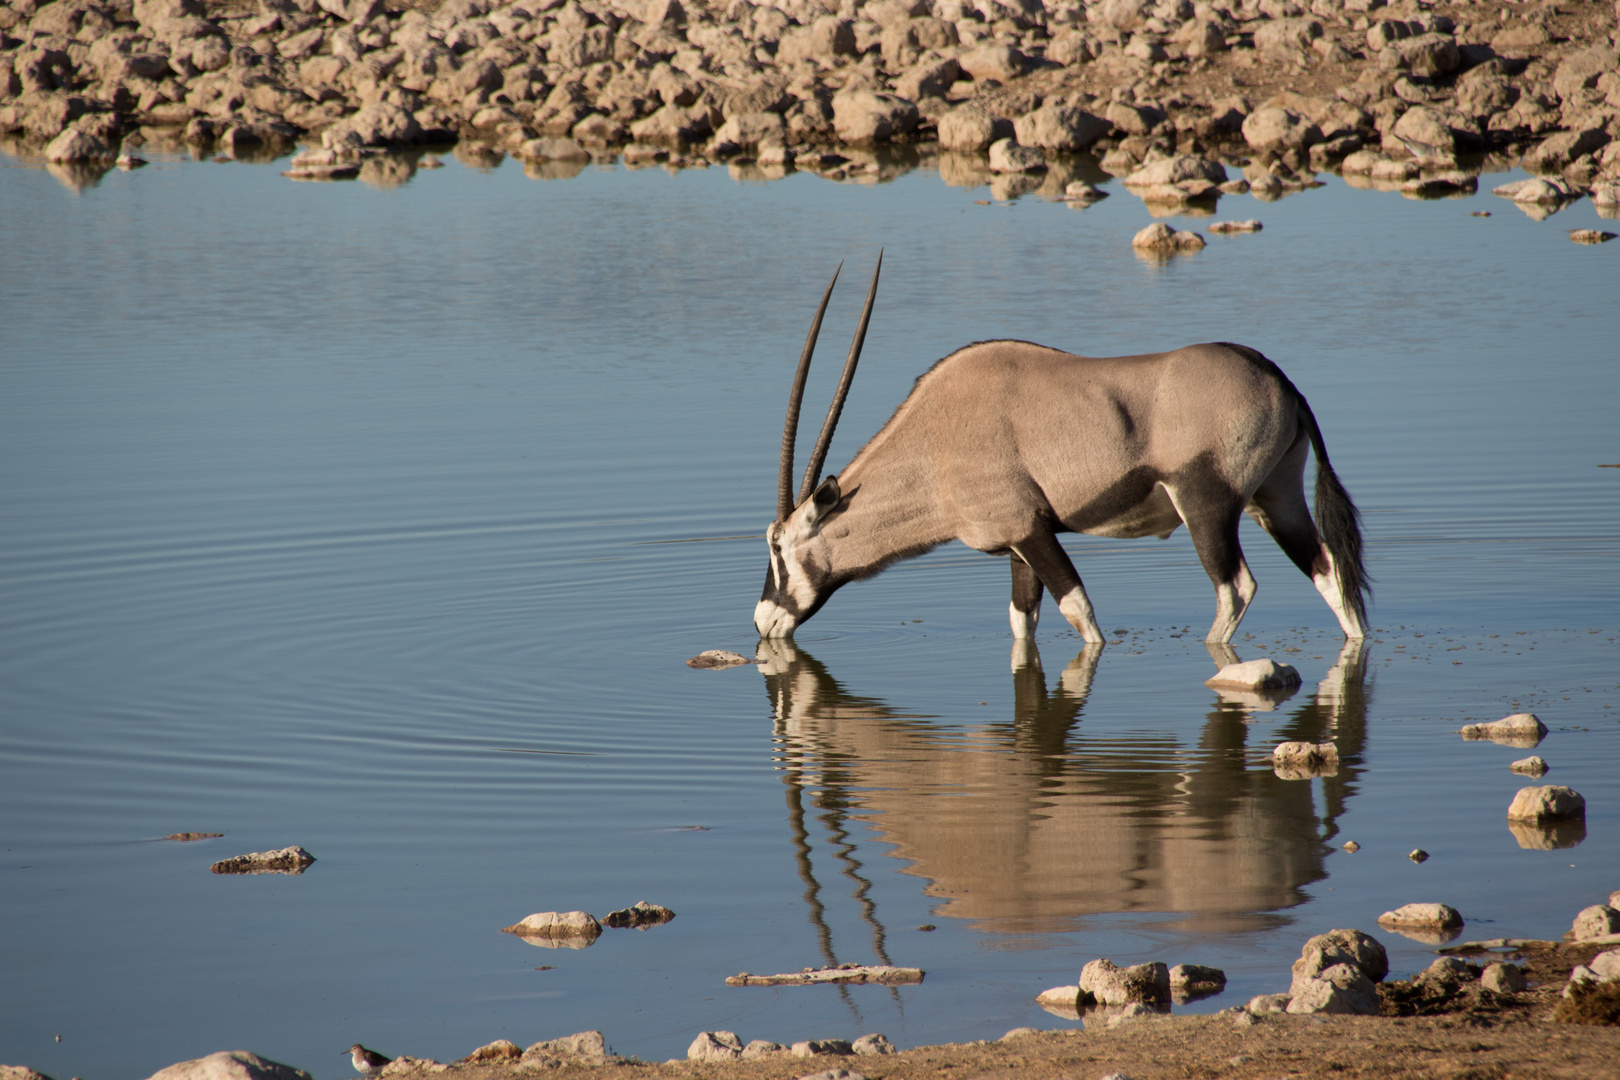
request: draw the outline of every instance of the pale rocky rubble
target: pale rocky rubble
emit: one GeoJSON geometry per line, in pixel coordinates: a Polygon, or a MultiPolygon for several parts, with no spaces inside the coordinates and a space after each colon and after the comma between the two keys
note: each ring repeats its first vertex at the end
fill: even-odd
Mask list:
{"type": "MultiPolygon", "coordinates": [[[[85,135],[54,148],[60,167],[107,168],[125,138],[168,139],[241,157],[316,141],[341,158],[362,159],[373,148],[465,140],[469,159],[506,152],[558,164],[536,175],[569,174],[544,139],[565,139],[592,156],[635,143],[626,160],[684,162],[752,156],[786,166],[791,148],[910,143],[984,156],[999,139],[1047,159],[1055,198],[1074,177],[1049,156],[1092,147],[1123,177],[1165,159],[1194,158],[1246,170],[1229,188],[1209,174],[1137,186],[1165,201],[1205,183],[1267,199],[1305,188],[1312,174],[1360,153],[1358,177],[1398,168],[1396,188],[1418,197],[1465,189],[1458,158],[1486,150],[1592,196],[1601,213],[1620,213],[1620,88],[1613,2],[1574,0],[1561,6],[1403,0],[771,0],[13,0],[0,9],[0,127],[41,148],[71,128],[85,135]]],[[[808,154],[799,165],[853,176],[808,154]]],[[[984,183],[983,165],[957,175],[984,183]]]]}

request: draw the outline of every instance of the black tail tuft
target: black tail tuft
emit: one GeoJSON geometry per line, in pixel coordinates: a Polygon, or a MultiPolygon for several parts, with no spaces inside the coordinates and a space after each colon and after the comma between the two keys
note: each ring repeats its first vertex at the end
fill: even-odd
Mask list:
{"type": "Polygon", "coordinates": [[[1359,512],[1330,464],[1318,425],[1307,403],[1301,395],[1299,401],[1309,425],[1309,435],[1317,463],[1315,494],[1315,516],[1318,531],[1334,563],[1340,586],[1342,600],[1348,610],[1353,611],[1363,627],[1367,626],[1367,600],[1372,594],[1371,579],[1363,560],[1359,512]]]}

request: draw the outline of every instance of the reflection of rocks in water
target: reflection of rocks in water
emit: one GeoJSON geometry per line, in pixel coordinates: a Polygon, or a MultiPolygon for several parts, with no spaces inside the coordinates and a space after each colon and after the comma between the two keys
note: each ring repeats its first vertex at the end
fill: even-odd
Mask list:
{"type": "Polygon", "coordinates": [[[462,140],[455,145],[453,152],[456,158],[468,167],[483,170],[489,170],[498,167],[505,158],[504,152],[486,145],[468,140],[462,140]]]}
{"type": "Polygon", "coordinates": [[[1462,927],[1428,927],[1387,925],[1383,928],[1409,939],[1423,944],[1439,946],[1447,944],[1461,935],[1462,927]]]}
{"type": "Polygon", "coordinates": [[[408,182],[415,175],[415,163],[408,156],[388,154],[369,158],[361,163],[359,171],[359,180],[379,189],[397,188],[408,182]]]}
{"type": "Polygon", "coordinates": [[[989,169],[987,159],[981,155],[959,152],[945,151],[938,156],[938,166],[940,178],[947,186],[972,188],[988,185],[995,176],[989,169]]]}
{"type": "Polygon", "coordinates": [[[98,186],[100,181],[113,167],[112,160],[99,160],[76,162],[47,162],[46,170],[67,189],[75,193],[98,186]]]}
{"type": "Polygon", "coordinates": [[[1508,821],[1508,827],[1521,849],[1540,850],[1552,850],[1576,847],[1586,838],[1586,828],[1584,818],[1536,822],[1513,820],[1508,821]]]}
{"type": "Polygon", "coordinates": [[[1325,876],[1323,839],[1329,838],[1360,773],[1365,718],[1363,645],[1350,643],[1314,696],[1281,725],[1283,738],[1339,745],[1339,775],[1317,781],[1327,813],[1320,821],[1312,805],[1312,784],[1288,784],[1268,770],[1249,769],[1245,707],[1219,701],[1194,747],[1167,735],[1087,732],[1079,723],[1103,650],[1087,646],[1050,686],[1032,642],[1020,642],[1013,652],[1014,712],[963,737],[873,699],[848,694],[815,660],[786,642],[764,642],[758,657],[775,713],[789,785],[819,789],[820,803],[862,818],[943,901],[939,914],[977,921],[981,929],[1008,933],[1071,930],[1086,915],[1128,911],[1182,912],[1198,930],[1255,929],[1277,921],[1269,912],[1304,902],[1303,886],[1325,876]]]}
{"type": "Polygon", "coordinates": [[[1040,189],[1044,179],[1043,173],[1003,173],[994,175],[990,183],[991,197],[999,201],[1012,201],[1040,189]]]}
{"type": "Polygon", "coordinates": [[[588,159],[569,158],[571,159],[542,159],[526,161],[523,166],[524,175],[530,179],[543,180],[569,180],[579,175],[589,163],[588,159]]]}

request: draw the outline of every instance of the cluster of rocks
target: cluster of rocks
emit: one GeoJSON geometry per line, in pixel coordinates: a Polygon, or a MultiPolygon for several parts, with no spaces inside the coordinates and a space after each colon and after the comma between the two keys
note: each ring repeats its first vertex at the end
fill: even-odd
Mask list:
{"type": "MultiPolygon", "coordinates": [[[[1620,947],[1598,953],[1584,964],[1573,967],[1553,1018],[1576,1023],[1620,1024],[1620,947]]],[[[1576,917],[1568,937],[1578,943],[1620,944],[1620,890],[1609,895],[1607,904],[1593,905],[1582,910],[1576,917]]]]}
{"type": "Polygon", "coordinates": [[[834,1039],[803,1040],[787,1046],[767,1040],[755,1039],[745,1045],[735,1033],[728,1031],[706,1031],[699,1034],[687,1049],[687,1061],[744,1060],[785,1057],[866,1056],[894,1054],[894,1047],[887,1037],[878,1033],[871,1033],[854,1040],[834,1039]]]}
{"type": "Polygon", "coordinates": [[[276,153],[318,135],[327,157],[302,161],[295,175],[347,175],[371,149],[462,140],[537,162],[578,162],[622,150],[627,161],[750,160],[765,170],[799,166],[842,176],[850,159],[830,147],[938,144],[941,171],[1029,190],[1066,155],[1089,149],[1152,205],[1175,207],[1245,189],[1262,198],[1304,189],[1315,170],[1334,167],[1423,196],[1472,188],[1465,155],[1489,149],[1519,155],[1559,193],[1547,206],[1585,191],[1609,209],[1620,191],[1620,91],[1612,5],[1580,0],[1561,8],[1460,0],[1441,13],[1425,0],[744,0],[13,0],[0,11],[0,131],[21,131],[59,162],[109,162],[123,145],[163,135],[226,154],[276,153]],[[1229,179],[1223,159],[1244,173],[1229,179]]]}
{"type": "Polygon", "coordinates": [[[1226,986],[1226,976],[1220,969],[1197,964],[1179,964],[1171,968],[1161,962],[1151,962],[1121,968],[1106,958],[1098,958],[1083,966],[1077,984],[1050,988],[1037,995],[1036,1002],[1055,1014],[1073,1018],[1087,1011],[1101,1010],[1111,1024],[1134,1017],[1166,1010],[1172,1002],[1181,1004],[1218,993],[1226,986]]]}
{"type": "Polygon", "coordinates": [[[600,920],[586,911],[540,912],[532,914],[515,924],[502,928],[501,932],[515,935],[532,945],[548,948],[584,949],[595,943],[602,933],[604,925],[610,928],[633,928],[643,930],[670,922],[676,915],[671,909],[642,900],[629,908],[612,911],[600,920]]]}

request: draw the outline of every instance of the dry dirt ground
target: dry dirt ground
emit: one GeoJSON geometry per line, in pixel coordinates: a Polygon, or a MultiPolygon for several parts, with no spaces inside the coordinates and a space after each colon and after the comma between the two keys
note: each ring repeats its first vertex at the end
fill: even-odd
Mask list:
{"type": "Polygon", "coordinates": [[[1111,1027],[1102,1021],[1077,1029],[1021,1033],[998,1041],[923,1047],[886,1056],[789,1058],[729,1062],[609,1063],[558,1062],[544,1067],[498,1064],[390,1068],[387,1076],[445,1075],[467,1080],[514,1080],[542,1075],[551,1080],[792,1080],[829,1069],[846,1069],[872,1080],[1002,1080],[1096,1080],[1116,1072],[1135,1080],[1215,1079],[1260,1080],[1301,1077],[1487,1080],[1620,1077],[1620,1027],[1562,1023],[1553,1019],[1569,970],[1609,946],[1546,944],[1513,952],[1462,956],[1480,962],[1515,957],[1529,969],[1530,991],[1501,997],[1466,984],[1448,998],[1414,992],[1412,983],[1388,984],[1383,994],[1385,1012],[1446,1010],[1435,1015],[1333,1016],[1238,1016],[1235,1010],[1212,1015],[1139,1018],[1111,1027]]]}

